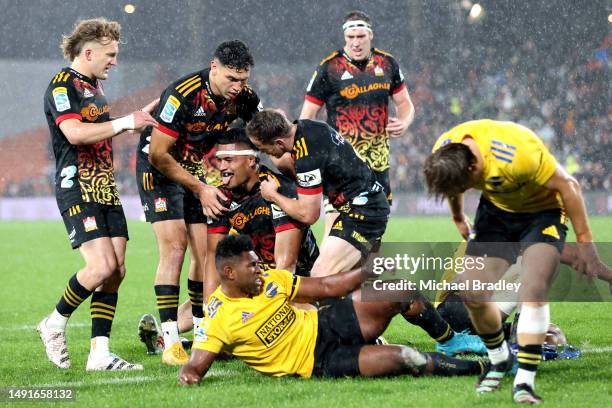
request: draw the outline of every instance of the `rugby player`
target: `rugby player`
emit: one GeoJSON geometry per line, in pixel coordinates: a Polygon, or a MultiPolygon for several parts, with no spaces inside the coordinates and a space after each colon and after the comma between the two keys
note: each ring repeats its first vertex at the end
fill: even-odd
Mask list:
{"type": "Polygon", "coordinates": [[[188,291],[192,305],[194,328],[202,318],[203,280],[206,252],[206,217],[215,218],[227,209],[219,202],[227,199],[216,187],[205,184],[205,172],[201,159],[215,145],[217,137],[227,130],[230,123],[237,118],[248,121],[259,108],[259,98],[247,84],[254,61],[247,46],[239,40],[222,42],[215,51],[210,67],[185,75],[168,86],[161,96],[159,106],[154,116],[159,122],[159,126],[143,133],[138,147],[137,168],[137,182],[146,220],[152,224],[158,242],[159,258],[154,287],[163,332],[165,349],[161,362],[170,365],[184,364],[188,357],[179,340],[177,322],[180,273],[187,247],[190,248],[188,291]]]}
{"type": "Polygon", "coordinates": [[[71,34],[64,37],[61,47],[71,66],[61,69],[51,80],[44,97],[44,111],[50,131],[56,164],[55,185],[57,202],[73,249],[79,248],[86,265],[70,278],[62,296],[51,314],[43,319],[37,327],[49,360],[61,369],[68,369],[71,364],[66,342],[65,330],[68,320],[74,311],[91,295],[91,346],[85,370],[142,370],[142,365],[130,363],[109,352],[109,339],[117,305],[118,290],[126,272],[124,263],[128,231],[113,172],[112,138],[128,130],[139,130],[145,127],[158,125],[150,114],[157,101],[140,110],[114,120],[109,118],[109,106],[101,84],[108,76],[109,70],[117,64],[121,27],[119,23],[99,18],[79,21],[71,34]]]}
{"type": "Polygon", "coordinates": [[[482,372],[486,367],[479,361],[465,361],[449,357],[439,353],[422,353],[404,345],[375,345],[369,344],[382,333],[395,315],[411,315],[410,302],[361,302],[360,290],[347,294],[361,283],[363,276],[359,269],[321,278],[300,277],[284,270],[272,269],[264,272],[259,267],[251,240],[245,236],[230,235],[218,243],[215,256],[221,284],[209,299],[206,315],[197,333],[189,362],[181,369],[178,380],[182,384],[198,384],[221,351],[229,352],[259,372],[276,377],[291,375],[307,378],[314,376],[341,377],[345,376],[434,375],[468,375],[482,372]],[[294,307],[291,302],[308,302],[331,297],[336,298],[318,309],[305,310],[294,307]]]}
{"type": "MultiPolygon", "coordinates": [[[[343,18],[344,47],[332,53],[321,61],[308,85],[300,119],[315,119],[324,104],[327,112],[327,123],[339,132],[342,137],[349,142],[374,171],[377,181],[383,186],[387,199],[391,204],[392,194],[389,177],[390,157],[389,137],[401,137],[414,119],[414,108],[399,65],[392,55],[372,46],[374,36],[371,18],[363,11],[352,11],[343,18]],[[397,117],[389,115],[389,99],[393,100],[397,113],[397,117]]],[[[326,237],[339,213],[326,202],[325,235],[326,237]]]]}
{"type": "MultiPolygon", "coordinates": [[[[470,188],[482,190],[481,200],[477,210],[473,234],[466,247],[466,257],[482,257],[483,270],[467,268],[462,277],[464,281],[476,279],[492,282],[498,280],[522,252],[523,277],[519,299],[522,305],[517,331],[519,369],[515,377],[512,392],[513,400],[518,403],[540,403],[541,399],[535,392],[535,374],[542,355],[542,347],[550,320],[547,292],[559,266],[560,255],[566,236],[566,214],[570,218],[576,235],[581,271],[591,277],[598,276],[603,268],[596,250],[579,184],[558,163],[535,133],[523,126],[510,122],[502,122],[484,119],[467,122],[457,126],[440,136],[424,166],[424,173],[429,191],[437,197],[447,197],[453,220],[463,238],[467,240],[471,228],[463,208],[463,193],[470,188]]],[[[499,389],[505,372],[512,366],[512,359],[503,334],[499,310],[494,302],[486,302],[489,294],[466,291],[462,293],[475,328],[486,345],[492,365],[477,383],[477,393],[485,393],[499,389]]]]}

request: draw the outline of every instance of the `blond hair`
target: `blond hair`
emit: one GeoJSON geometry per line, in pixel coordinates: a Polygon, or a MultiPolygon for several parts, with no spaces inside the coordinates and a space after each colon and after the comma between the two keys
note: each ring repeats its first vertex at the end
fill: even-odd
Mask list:
{"type": "Polygon", "coordinates": [[[91,41],[102,43],[106,40],[120,41],[121,33],[121,27],[119,23],[115,21],[110,21],[104,18],[97,18],[95,19],[83,20],[77,23],[72,33],[68,35],[64,35],[60,46],[66,59],[73,61],[80,53],[84,44],[91,41]]]}

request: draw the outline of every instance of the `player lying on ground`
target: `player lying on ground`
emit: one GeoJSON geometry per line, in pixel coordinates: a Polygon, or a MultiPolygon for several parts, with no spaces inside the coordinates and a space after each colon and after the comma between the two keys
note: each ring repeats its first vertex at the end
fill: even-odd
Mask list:
{"type": "Polygon", "coordinates": [[[210,299],[205,317],[197,333],[189,362],[181,369],[178,380],[182,384],[195,384],[201,381],[220,352],[227,351],[261,373],[273,376],[296,375],[306,378],[313,376],[382,376],[406,374],[417,375],[469,375],[483,372],[485,365],[479,361],[465,361],[449,357],[439,353],[423,353],[404,345],[375,345],[369,344],[384,332],[394,315],[411,316],[410,302],[361,302],[360,290],[352,292],[348,296],[330,301],[318,309],[306,310],[296,308],[291,302],[313,302],[318,299],[343,296],[362,283],[362,272],[358,269],[322,278],[308,278],[296,276],[284,270],[270,270],[264,273],[260,268],[251,242],[247,237],[230,235],[218,243],[215,259],[221,283],[210,299]]]}

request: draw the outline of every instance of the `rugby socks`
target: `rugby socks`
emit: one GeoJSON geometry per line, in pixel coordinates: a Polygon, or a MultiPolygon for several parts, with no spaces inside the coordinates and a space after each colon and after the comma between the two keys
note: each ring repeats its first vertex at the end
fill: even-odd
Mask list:
{"type": "Polygon", "coordinates": [[[418,300],[424,303],[424,309],[420,314],[413,316],[408,315],[409,311],[407,313],[403,313],[404,318],[410,323],[419,326],[428,333],[431,338],[440,343],[446,342],[454,337],[454,332],[448,323],[442,317],[429,300],[422,298],[418,300]]]}
{"type": "Polygon", "coordinates": [[[116,308],[118,297],[118,293],[93,292],[90,308],[92,323],[92,328],[90,353],[98,357],[104,357],[110,354],[109,347],[109,339],[116,308]]]}
{"type": "Polygon", "coordinates": [[[465,360],[449,357],[441,353],[429,352],[424,354],[429,356],[433,363],[433,369],[431,373],[432,375],[445,376],[468,375],[479,375],[483,373],[486,365],[481,361],[465,360]]]}
{"type": "Polygon", "coordinates": [[[51,329],[60,330],[64,330],[68,319],[74,311],[78,308],[80,304],[90,296],[92,292],[84,287],[79,283],[75,274],[70,278],[63,295],[57,304],[55,309],[46,321],[46,326],[51,329]]]}
{"type": "Polygon", "coordinates": [[[169,348],[175,343],[179,341],[178,327],[177,320],[179,297],[179,286],[171,285],[155,285],[154,288],[156,296],[156,300],[160,318],[164,341],[164,345],[165,349],[169,348]]]}
{"type": "Polygon", "coordinates": [[[494,333],[490,334],[478,334],[484,343],[487,348],[488,354],[490,360],[492,365],[496,365],[504,363],[508,360],[509,356],[509,350],[507,344],[505,340],[503,328],[501,328],[494,333]]]}
{"type": "Polygon", "coordinates": [[[542,345],[530,344],[523,346],[519,345],[517,357],[519,367],[514,380],[514,386],[521,384],[528,384],[535,390],[535,377],[537,369],[542,357],[542,345]]]}
{"type": "Polygon", "coordinates": [[[192,310],[194,331],[199,326],[203,317],[203,282],[199,281],[194,281],[188,278],[188,293],[191,304],[192,310]]]}

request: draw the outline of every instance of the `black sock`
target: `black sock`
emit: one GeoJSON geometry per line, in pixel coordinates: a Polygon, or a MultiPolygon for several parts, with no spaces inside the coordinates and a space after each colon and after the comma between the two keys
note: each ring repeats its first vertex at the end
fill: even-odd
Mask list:
{"type": "Polygon", "coordinates": [[[78,307],[78,306],[90,296],[92,292],[84,287],[79,283],[75,274],[70,279],[62,296],[56,306],[57,312],[68,318],[78,307]]]}
{"type": "Polygon", "coordinates": [[[158,309],[161,323],[172,321],[177,321],[179,298],[179,293],[180,287],[173,285],[155,285],[154,288],[156,296],[157,307],[158,309]]]}
{"type": "Polygon", "coordinates": [[[94,292],[92,296],[90,308],[92,323],[92,331],[91,336],[92,338],[100,336],[110,337],[111,329],[115,313],[118,297],[117,293],[94,292]]]}
{"type": "Polygon", "coordinates": [[[478,334],[483,341],[487,349],[495,349],[501,347],[501,346],[505,340],[503,328],[501,328],[494,333],[488,334],[478,334]]]}
{"type": "Polygon", "coordinates": [[[524,346],[519,345],[518,348],[517,360],[520,369],[524,369],[530,371],[536,371],[540,363],[542,355],[542,344],[529,344],[524,346]]]}
{"type": "Polygon", "coordinates": [[[482,374],[485,366],[483,362],[476,360],[465,360],[449,357],[441,353],[430,352],[426,353],[433,361],[433,368],[432,375],[445,376],[468,375],[473,375],[482,374]]]}
{"type": "Polygon", "coordinates": [[[203,318],[203,282],[199,281],[194,281],[188,278],[188,292],[189,298],[191,302],[192,308],[192,313],[194,317],[199,318],[203,318]]]}
{"type": "Polygon", "coordinates": [[[415,316],[410,316],[408,311],[402,315],[409,322],[420,327],[428,333],[430,337],[434,339],[437,342],[444,342],[449,340],[454,337],[454,332],[448,323],[441,316],[430,301],[421,296],[417,302],[423,302],[424,307],[421,313],[415,316]]]}

